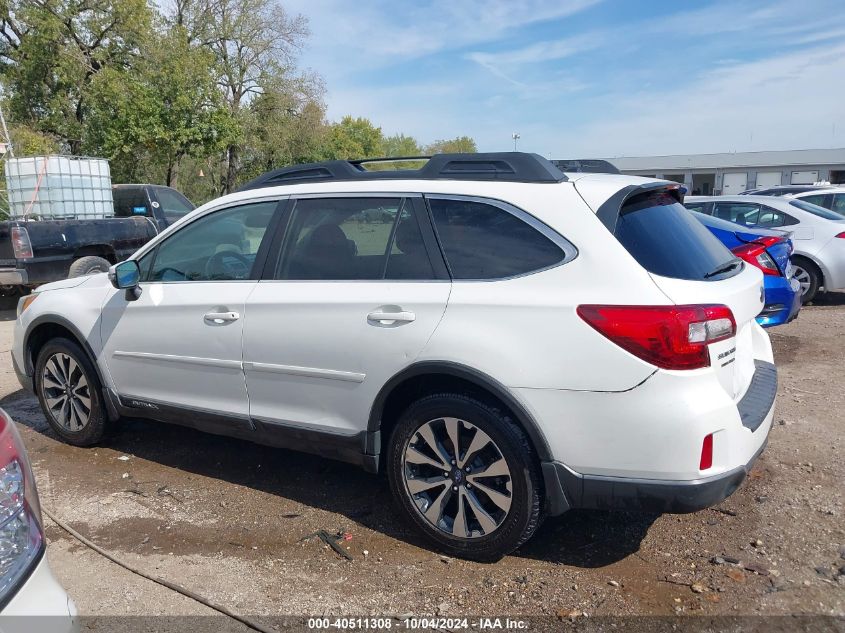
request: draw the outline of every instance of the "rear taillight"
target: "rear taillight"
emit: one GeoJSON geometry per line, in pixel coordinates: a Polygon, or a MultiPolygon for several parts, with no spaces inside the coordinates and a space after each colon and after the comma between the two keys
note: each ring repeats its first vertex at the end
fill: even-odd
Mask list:
{"type": "Polygon", "coordinates": [[[845,238],[845,232],[841,232],[834,237],[838,238],[845,238]]]}
{"type": "Polygon", "coordinates": [[[28,231],[23,227],[13,226],[10,231],[10,235],[13,247],[13,251],[16,259],[24,259],[33,257],[33,251],[28,231]]]}
{"type": "Polygon", "coordinates": [[[765,275],[782,276],[775,261],[768,253],[766,249],[771,246],[782,241],[780,237],[769,236],[759,238],[753,242],[741,245],[730,250],[738,257],[760,269],[765,275]]]}
{"type": "Polygon", "coordinates": [[[723,305],[633,306],[599,305],[582,305],[577,308],[578,315],[601,334],[624,349],[645,361],[664,369],[682,370],[706,367],[710,365],[708,345],[734,336],[736,332],[735,319],[730,309],[723,305]]]}
{"type": "Polygon", "coordinates": [[[25,453],[21,439],[13,422],[4,411],[0,410],[0,603],[5,602],[11,592],[17,589],[18,583],[29,571],[40,552],[44,541],[38,500],[31,469],[25,453]]]}

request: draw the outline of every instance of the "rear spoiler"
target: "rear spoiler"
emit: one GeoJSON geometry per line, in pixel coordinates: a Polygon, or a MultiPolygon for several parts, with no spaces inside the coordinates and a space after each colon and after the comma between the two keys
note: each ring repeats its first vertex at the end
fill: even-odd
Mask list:
{"type": "Polygon", "coordinates": [[[643,184],[631,185],[622,188],[602,204],[596,211],[597,218],[609,229],[611,233],[615,233],[615,227],[623,206],[632,198],[642,194],[664,192],[676,198],[682,204],[684,198],[681,183],[666,181],[656,181],[643,184]]]}

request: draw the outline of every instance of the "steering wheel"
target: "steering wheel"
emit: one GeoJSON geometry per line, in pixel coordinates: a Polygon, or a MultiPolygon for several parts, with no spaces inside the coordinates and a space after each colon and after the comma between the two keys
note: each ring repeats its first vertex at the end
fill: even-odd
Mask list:
{"type": "Polygon", "coordinates": [[[253,264],[242,254],[233,250],[222,250],[212,255],[207,261],[205,268],[205,277],[210,280],[243,279],[247,279],[253,264]]]}

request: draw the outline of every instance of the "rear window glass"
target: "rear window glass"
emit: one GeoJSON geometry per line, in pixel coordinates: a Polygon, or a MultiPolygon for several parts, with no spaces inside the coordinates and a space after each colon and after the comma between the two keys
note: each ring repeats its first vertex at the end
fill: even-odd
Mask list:
{"type": "Polygon", "coordinates": [[[647,271],[662,276],[686,280],[722,279],[738,273],[741,267],[736,265],[722,273],[716,273],[737,258],[702,224],[673,197],[664,193],[648,193],[635,196],[622,207],[615,229],[615,237],[647,271]]]}
{"type": "Polygon", "coordinates": [[[565,257],[563,250],[543,234],[505,209],[481,202],[469,200],[428,198],[437,233],[454,279],[498,279],[520,275],[550,267],[560,263],[565,257]]]}
{"type": "Polygon", "coordinates": [[[795,207],[820,217],[831,220],[842,220],[844,216],[817,205],[805,201],[810,197],[806,197],[802,200],[796,200],[790,201],[790,204],[795,207]]]}

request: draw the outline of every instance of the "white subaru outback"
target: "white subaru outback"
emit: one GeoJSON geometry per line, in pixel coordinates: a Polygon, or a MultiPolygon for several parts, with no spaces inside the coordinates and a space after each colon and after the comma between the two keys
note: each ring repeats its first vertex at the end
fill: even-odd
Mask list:
{"type": "Polygon", "coordinates": [[[417,169],[376,170],[368,163],[339,161],[275,170],[188,215],[108,273],[47,284],[20,302],[12,356],[22,385],[34,390],[55,433],[74,445],[93,445],[118,416],[142,416],[352,462],[372,472],[385,471],[398,506],[410,521],[445,551],[469,558],[492,561],[529,539],[544,516],[581,508],[690,512],[718,502],[734,492],[765,445],[773,416],[777,377],[768,336],[754,321],[763,306],[762,273],[736,258],[682,207],[677,183],[616,175],[564,172],[536,154],[437,155],[417,169]]]}

